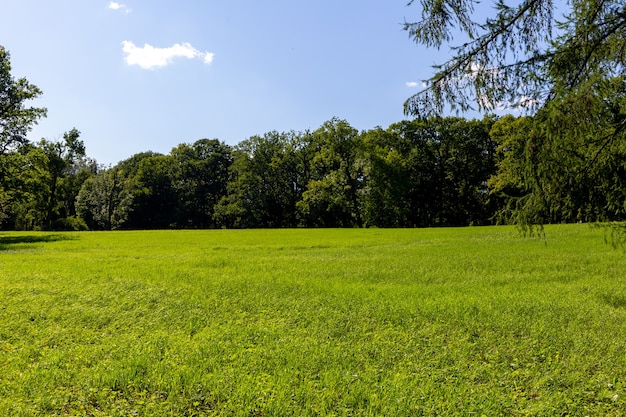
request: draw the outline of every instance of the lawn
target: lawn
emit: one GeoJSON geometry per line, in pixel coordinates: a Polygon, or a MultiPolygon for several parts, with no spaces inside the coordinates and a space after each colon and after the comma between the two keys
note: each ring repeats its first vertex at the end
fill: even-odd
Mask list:
{"type": "Polygon", "coordinates": [[[604,242],[604,230],[586,225],[547,226],[545,238],[523,237],[510,227],[431,229],[367,229],[154,231],[58,233],[0,232],[0,416],[419,416],[423,415],[496,416],[622,415],[626,407],[626,253],[604,242]]]}

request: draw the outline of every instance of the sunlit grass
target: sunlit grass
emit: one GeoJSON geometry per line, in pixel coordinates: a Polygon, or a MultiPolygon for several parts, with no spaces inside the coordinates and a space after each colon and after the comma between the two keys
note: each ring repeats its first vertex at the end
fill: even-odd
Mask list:
{"type": "Polygon", "coordinates": [[[583,225],[547,227],[545,239],[519,237],[512,228],[315,230],[163,231],[96,233],[0,233],[0,415],[15,416],[165,416],[235,415],[239,416],[392,415],[619,415],[626,407],[626,254],[604,243],[602,231],[583,225]]]}

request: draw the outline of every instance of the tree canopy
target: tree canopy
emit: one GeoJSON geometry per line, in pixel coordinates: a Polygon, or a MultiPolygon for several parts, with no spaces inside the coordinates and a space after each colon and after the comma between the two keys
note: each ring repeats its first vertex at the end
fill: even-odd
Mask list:
{"type": "Polygon", "coordinates": [[[11,73],[10,53],[0,44],[0,154],[4,154],[9,150],[26,143],[27,139],[26,135],[37,122],[37,120],[46,115],[46,109],[39,107],[26,107],[26,101],[34,99],[42,94],[41,90],[36,86],[30,83],[24,78],[20,78],[15,80],[11,73]]]}
{"type": "Polygon", "coordinates": [[[5,155],[28,143],[27,134],[42,116],[46,116],[46,108],[27,107],[26,102],[41,95],[41,90],[24,78],[15,79],[11,73],[10,53],[0,44],[0,221],[7,218],[10,209],[11,201],[23,195],[23,182],[15,178],[13,173],[21,170],[30,170],[31,166],[22,166],[16,159],[8,160],[5,155]]]}
{"type": "Polygon", "coordinates": [[[476,10],[480,2],[476,0],[421,0],[421,19],[416,22],[406,22],[404,27],[414,41],[429,47],[440,47],[457,39],[461,44],[452,47],[452,57],[446,62],[437,66],[425,89],[405,101],[405,110],[407,114],[425,117],[441,113],[446,103],[463,112],[472,109],[490,111],[502,105],[537,108],[563,96],[592,89],[602,80],[615,78],[622,79],[626,60],[626,3],[619,0],[576,0],[565,3],[548,0],[525,0],[508,4],[503,0],[496,0],[494,5],[495,15],[486,17],[484,21],[477,21],[478,16],[485,15],[476,10]]]}
{"type": "Polygon", "coordinates": [[[428,117],[442,112],[447,104],[462,112],[472,109],[490,111],[502,107],[522,107],[533,118],[514,122],[506,120],[496,128],[502,158],[499,173],[492,181],[494,192],[505,194],[511,192],[505,212],[509,219],[523,226],[558,221],[587,221],[625,218],[626,198],[622,186],[625,182],[626,102],[626,3],[622,0],[576,0],[565,3],[548,0],[524,0],[511,5],[502,0],[495,1],[495,14],[482,21],[476,21],[478,0],[421,0],[421,21],[405,23],[405,28],[416,42],[431,47],[439,47],[460,38],[462,44],[452,47],[452,58],[436,68],[425,89],[405,101],[405,113],[421,117],[428,117]]]}

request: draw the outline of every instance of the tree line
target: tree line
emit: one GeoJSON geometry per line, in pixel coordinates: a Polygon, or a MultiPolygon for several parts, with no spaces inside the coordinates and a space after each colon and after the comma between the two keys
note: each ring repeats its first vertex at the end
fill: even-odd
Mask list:
{"type": "Polygon", "coordinates": [[[4,166],[11,169],[13,195],[4,211],[3,227],[15,229],[89,228],[96,229],[307,227],[400,227],[461,226],[471,224],[490,224],[497,208],[486,182],[495,172],[496,145],[488,136],[495,119],[469,120],[458,118],[441,118],[424,121],[402,121],[389,127],[360,132],[344,120],[333,118],[312,132],[270,132],[247,139],[233,147],[214,138],[176,145],[167,155],[150,152],[140,153],[105,169],[88,157],[75,129],[64,135],[62,141],[28,144],[3,155],[4,166]]]}
{"type": "Polygon", "coordinates": [[[626,88],[623,80],[615,81],[610,96],[599,94],[585,98],[595,111],[575,114],[581,97],[551,102],[532,116],[486,116],[481,119],[430,116],[397,122],[385,128],[358,131],[345,120],[333,118],[311,132],[270,132],[249,138],[232,147],[217,139],[202,139],[174,147],[168,155],[143,151],[107,168],[88,157],[78,129],[71,129],[59,140],[28,141],[26,134],[46,110],[24,105],[42,92],[23,78],[16,80],[10,74],[9,54],[0,46],[0,228],[22,230],[95,230],[172,228],[383,227],[423,227],[485,225],[505,222],[526,225],[562,222],[624,220],[626,216],[626,152],[617,121],[621,120],[626,88]],[[558,141],[554,133],[564,121],[570,122],[558,141]],[[588,126],[593,125],[599,136],[590,136],[588,126]],[[580,135],[572,134],[581,124],[580,135]]]}
{"type": "Polygon", "coordinates": [[[388,227],[423,227],[485,225],[515,221],[515,207],[525,204],[537,205],[537,223],[625,219],[626,211],[621,203],[626,189],[626,175],[619,161],[608,159],[581,178],[564,174],[561,187],[569,190],[552,190],[541,197],[531,197],[532,184],[525,184],[525,158],[534,159],[532,118],[507,116],[500,118],[490,116],[477,121],[454,117],[406,120],[381,128],[360,132],[344,120],[333,118],[312,132],[269,132],[230,146],[216,139],[204,139],[177,145],[166,155],[150,152],[139,153],[111,167],[101,167],[87,156],[77,129],[67,132],[61,141],[26,144],[2,157],[4,172],[3,189],[12,191],[12,197],[4,207],[2,227],[12,229],[89,229],[93,230],[175,228],[388,227]]]}

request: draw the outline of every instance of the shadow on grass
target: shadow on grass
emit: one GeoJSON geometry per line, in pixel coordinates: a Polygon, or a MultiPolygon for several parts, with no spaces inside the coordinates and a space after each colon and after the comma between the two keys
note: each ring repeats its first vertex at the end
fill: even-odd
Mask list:
{"type": "Polygon", "coordinates": [[[15,249],[26,249],[31,248],[34,244],[76,239],[76,237],[59,234],[40,234],[36,235],[22,235],[0,236],[0,251],[5,251],[15,249]]]}
{"type": "Polygon", "coordinates": [[[626,308],[626,294],[612,293],[607,293],[602,295],[602,300],[607,304],[615,308],[626,308]]]}

